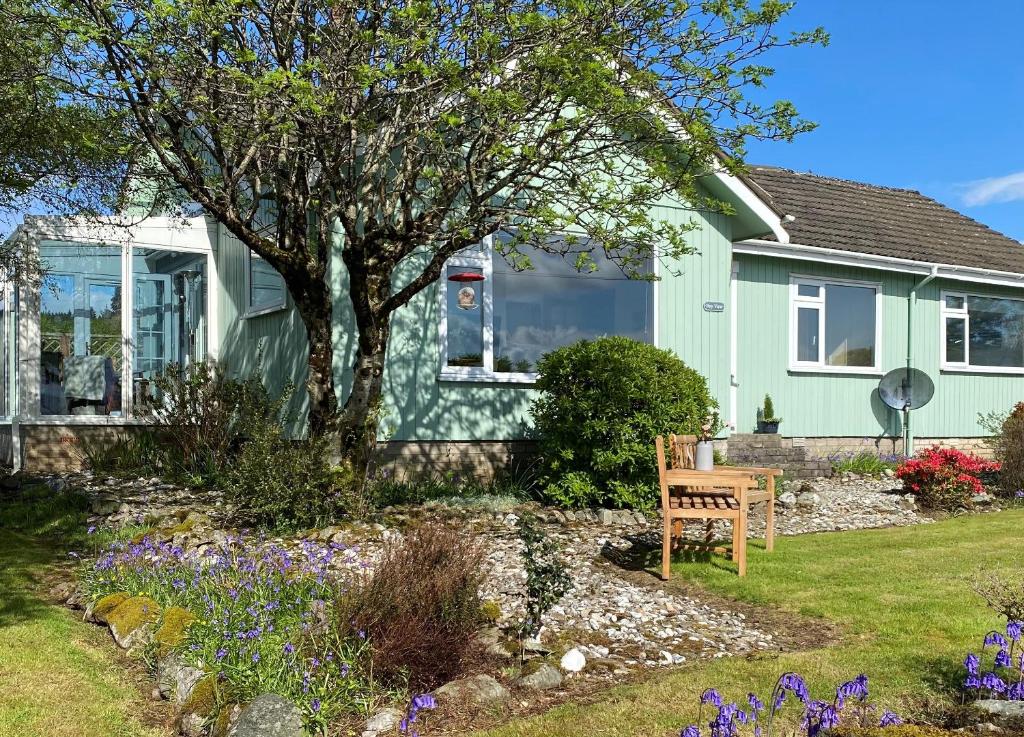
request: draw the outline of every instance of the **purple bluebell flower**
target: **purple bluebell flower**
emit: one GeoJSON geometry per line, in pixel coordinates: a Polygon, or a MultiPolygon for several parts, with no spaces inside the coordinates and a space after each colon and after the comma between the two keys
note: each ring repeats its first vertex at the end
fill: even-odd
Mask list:
{"type": "Polygon", "coordinates": [[[1008,643],[1006,639],[1002,634],[993,631],[987,634],[984,639],[984,646],[997,645],[1000,647],[1007,647],[1008,643]]]}
{"type": "Polygon", "coordinates": [[[679,737],[701,737],[700,731],[696,725],[690,725],[682,730],[679,737]]]}
{"type": "Polygon", "coordinates": [[[1004,647],[997,652],[994,663],[996,667],[1011,667],[1011,661],[1009,653],[1004,647]]]}
{"type": "Polygon", "coordinates": [[[989,672],[984,675],[981,680],[981,686],[995,693],[1003,693],[1006,689],[1006,683],[993,672],[989,672]]]}
{"type": "Polygon", "coordinates": [[[96,532],[96,528],[97,529],[95,525],[92,525],[87,528],[87,533],[88,535],[92,535],[96,532]]]}
{"type": "Polygon", "coordinates": [[[980,659],[975,653],[969,653],[964,661],[964,665],[969,673],[973,675],[977,675],[980,664],[980,659]]]}
{"type": "Polygon", "coordinates": [[[879,727],[883,728],[893,726],[897,726],[903,723],[903,721],[898,715],[891,711],[885,710],[883,713],[879,722],[879,727]]]}
{"type": "Polygon", "coordinates": [[[1006,631],[1009,638],[1015,642],[1019,642],[1022,635],[1022,629],[1024,629],[1024,623],[1017,621],[1011,621],[1007,623],[1006,631]]]}
{"type": "Polygon", "coordinates": [[[295,649],[293,645],[289,642],[284,645],[283,649],[284,653],[289,655],[294,653],[295,649]]]}
{"type": "Polygon", "coordinates": [[[720,695],[715,689],[709,688],[703,692],[700,699],[702,704],[706,704],[709,703],[716,707],[721,708],[723,703],[720,695]]]}
{"type": "Polygon", "coordinates": [[[748,694],[747,698],[749,704],[755,712],[761,712],[764,708],[764,703],[752,692],[748,694]]]}
{"type": "Polygon", "coordinates": [[[216,651],[215,658],[218,661],[223,660],[228,654],[226,649],[221,648],[216,651]]]}

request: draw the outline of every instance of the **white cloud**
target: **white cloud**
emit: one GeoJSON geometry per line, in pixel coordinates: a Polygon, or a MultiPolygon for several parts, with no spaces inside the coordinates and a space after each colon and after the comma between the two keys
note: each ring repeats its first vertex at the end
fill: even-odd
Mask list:
{"type": "Polygon", "coordinates": [[[999,177],[995,177],[973,181],[963,184],[962,201],[968,206],[975,206],[1024,200],[1024,171],[1022,171],[999,177]]]}

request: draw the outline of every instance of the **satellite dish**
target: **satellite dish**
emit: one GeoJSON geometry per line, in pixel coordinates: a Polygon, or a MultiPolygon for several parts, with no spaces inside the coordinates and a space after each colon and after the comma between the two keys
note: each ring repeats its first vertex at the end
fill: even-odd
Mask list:
{"type": "Polygon", "coordinates": [[[880,381],[878,388],[879,396],[885,404],[894,409],[901,411],[907,411],[921,408],[931,400],[934,394],[934,383],[927,374],[920,370],[911,368],[898,368],[887,373],[880,381]]]}
{"type": "Polygon", "coordinates": [[[904,451],[908,456],[913,454],[912,446],[913,444],[910,427],[910,411],[925,406],[934,396],[934,383],[925,372],[913,368],[905,367],[891,370],[879,381],[878,392],[880,397],[886,405],[903,413],[904,443],[904,451]]]}

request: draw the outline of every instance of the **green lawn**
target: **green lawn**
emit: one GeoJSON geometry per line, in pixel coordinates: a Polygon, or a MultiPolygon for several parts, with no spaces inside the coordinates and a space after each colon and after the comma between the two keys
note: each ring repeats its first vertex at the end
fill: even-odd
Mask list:
{"type": "Polygon", "coordinates": [[[807,676],[813,695],[826,697],[838,681],[866,672],[875,701],[912,717],[928,707],[952,704],[965,649],[978,647],[983,634],[1001,622],[970,589],[970,579],[978,568],[1022,571],[1021,550],[1024,510],[956,518],[932,525],[778,538],[775,553],[752,549],[747,578],[737,578],[728,562],[682,562],[675,564],[673,585],[695,582],[718,594],[807,616],[828,618],[843,630],[842,641],[822,649],[753,659],[727,658],[659,675],[642,684],[615,688],[594,705],[565,705],[537,717],[487,731],[488,737],[661,736],[676,733],[695,718],[698,694],[704,687],[717,686],[727,698],[740,700],[750,689],[766,695],[779,673],[792,670],[807,676]]]}
{"type": "MultiPolygon", "coordinates": [[[[61,554],[37,537],[31,537],[0,526],[0,737],[161,737],[171,732],[147,725],[141,715],[152,708],[140,694],[138,678],[117,661],[116,649],[103,629],[80,621],[71,611],[47,604],[40,596],[46,575],[61,554]]],[[[0,510],[0,522],[9,521],[22,510],[10,506],[0,510]]],[[[51,520],[45,527],[54,530],[64,526],[51,520]]],[[[42,522],[21,517],[18,522],[42,522]]]]}

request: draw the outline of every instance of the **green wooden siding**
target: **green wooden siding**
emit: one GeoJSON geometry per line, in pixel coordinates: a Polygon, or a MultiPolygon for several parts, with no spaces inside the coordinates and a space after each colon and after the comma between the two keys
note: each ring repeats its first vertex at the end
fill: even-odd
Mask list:
{"type": "MultiPolygon", "coordinates": [[[[752,431],[764,393],[771,393],[777,414],[784,418],[779,432],[794,437],[879,437],[901,433],[899,416],[879,402],[876,389],[880,376],[789,372],[789,284],[791,274],[879,282],[882,291],[880,364],[883,372],[906,365],[907,297],[911,288],[922,279],[920,275],[836,266],[797,260],[740,255],[738,290],[738,432],[752,431]]],[[[972,437],[986,434],[977,422],[978,412],[1005,411],[1024,396],[1024,376],[940,371],[940,292],[945,289],[980,295],[1024,297],[1023,291],[935,279],[918,291],[914,328],[913,365],[929,374],[937,386],[933,402],[914,413],[914,432],[917,437],[972,437]]]]}
{"type": "MultiPolygon", "coordinates": [[[[530,385],[499,383],[439,381],[439,284],[427,289],[394,315],[385,378],[381,438],[398,440],[501,440],[523,437],[530,425],[529,407],[534,393],[530,385]]],[[[694,220],[700,227],[689,235],[696,252],[660,270],[656,306],[659,346],[670,348],[710,379],[712,388],[727,414],[729,370],[728,313],[706,313],[701,309],[704,301],[728,302],[730,258],[729,222],[727,216],[659,206],[656,217],[680,224],[694,220]]],[[[344,396],[350,386],[355,334],[344,278],[335,280],[335,364],[340,396],[344,396]]]]}
{"type": "Polygon", "coordinates": [[[296,387],[288,411],[290,418],[289,429],[296,435],[302,433],[308,403],[305,387],[308,364],[308,344],[305,328],[289,297],[285,309],[258,316],[243,318],[247,302],[245,275],[249,250],[222,226],[218,226],[217,250],[215,254],[217,279],[210,287],[218,290],[217,308],[221,337],[219,357],[232,375],[243,377],[252,376],[259,364],[264,382],[273,395],[279,395],[290,381],[296,387]]]}

